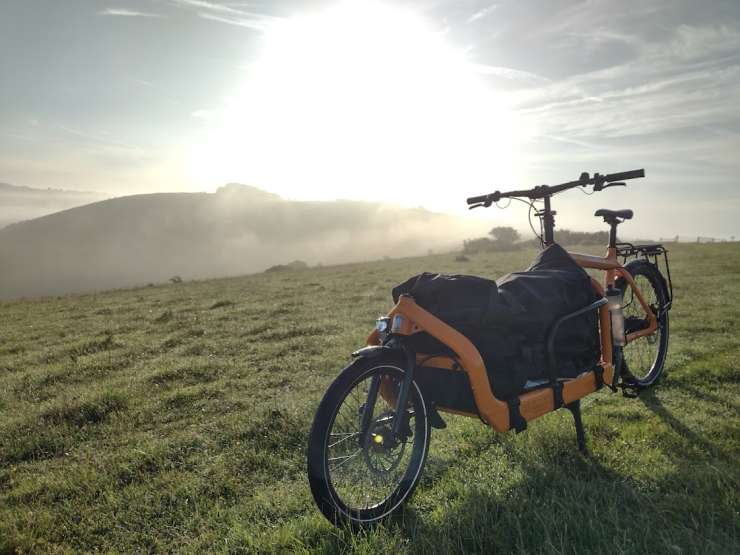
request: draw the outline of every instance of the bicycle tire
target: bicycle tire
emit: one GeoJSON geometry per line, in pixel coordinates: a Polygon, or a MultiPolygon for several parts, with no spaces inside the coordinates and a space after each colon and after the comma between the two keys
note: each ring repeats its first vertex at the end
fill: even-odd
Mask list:
{"type": "Polygon", "coordinates": [[[356,387],[369,377],[380,372],[403,377],[405,363],[399,358],[386,355],[371,359],[359,359],[348,365],[328,388],[317,410],[309,437],[308,456],[308,475],[310,487],[316,504],[327,519],[335,525],[346,524],[358,528],[372,526],[395,512],[412,494],[419,481],[428,452],[431,430],[425,402],[420,389],[413,380],[408,402],[413,408],[413,433],[415,440],[408,466],[397,486],[384,500],[370,507],[353,506],[336,491],[330,474],[328,452],[330,445],[330,434],[342,405],[356,387]]]}
{"type": "MultiPolygon", "coordinates": [[[[646,300],[658,318],[658,329],[651,335],[641,337],[627,344],[624,349],[624,364],[622,375],[626,384],[644,388],[654,385],[660,378],[663,373],[667,356],[669,333],[669,322],[668,311],[664,309],[667,302],[667,292],[665,288],[665,281],[656,266],[646,260],[638,259],[628,263],[625,267],[637,284],[646,300]]],[[[628,328],[630,317],[638,318],[637,314],[645,314],[637,298],[632,295],[630,287],[624,278],[619,278],[616,282],[616,287],[622,291],[624,312],[628,328]]]]}

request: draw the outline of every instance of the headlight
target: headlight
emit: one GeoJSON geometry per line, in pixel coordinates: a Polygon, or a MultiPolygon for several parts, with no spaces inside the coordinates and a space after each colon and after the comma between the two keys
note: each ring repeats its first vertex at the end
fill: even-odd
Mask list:
{"type": "Polygon", "coordinates": [[[378,331],[381,341],[385,340],[390,332],[391,324],[391,319],[388,317],[381,317],[376,320],[376,330],[378,331]]]}

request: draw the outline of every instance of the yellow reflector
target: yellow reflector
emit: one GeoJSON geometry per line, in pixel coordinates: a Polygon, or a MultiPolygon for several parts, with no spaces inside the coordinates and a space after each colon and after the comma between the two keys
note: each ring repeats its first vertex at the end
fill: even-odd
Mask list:
{"type": "Polygon", "coordinates": [[[380,444],[384,443],[383,442],[383,436],[379,435],[375,435],[374,438],[375,443],[380,444]]]}

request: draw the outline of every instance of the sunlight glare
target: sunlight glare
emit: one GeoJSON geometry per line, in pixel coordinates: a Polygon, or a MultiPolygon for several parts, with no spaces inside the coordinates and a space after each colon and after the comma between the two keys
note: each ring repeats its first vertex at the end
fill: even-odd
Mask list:
{"type": "Polygon", "coordinates": [[[231,180],[247,183],[296,199],[325,199],[346,198],[383,201],[443,209],[451,202],[461,203],[464,192],[483,192],[493,179],[506,182],[514,164],[516,133],[513,117],[500,96],[486,87],[463,51],[451,46],[443,33],[432,30],[423,19],[409,11],[373,1],[348,1],[318,13],[292,18],[271,26],[264,35],[259,60],[250,66],[241,89],[225,104],[192,156],[197,180],[215,186],[231,180]]]}

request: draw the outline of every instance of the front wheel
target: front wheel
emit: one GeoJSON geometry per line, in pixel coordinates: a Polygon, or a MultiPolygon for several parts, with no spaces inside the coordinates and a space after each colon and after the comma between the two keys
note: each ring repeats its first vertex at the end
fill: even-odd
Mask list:
{"type": "MultiPolygon", "coordinates": [[[[642,387],[653,385],[661,376],[665,363],[668,348],[669,326],[668,313],[666,309],[667,297],[662,276],[654,265],[644,260],[632,260],[625,268],[630,273],[650,308],[657,317],[657,329],[652,334],[635,339],[624,347],[623,369],[622,373],[626,383],[642,387]]],[[[623,295],[623,309],[625,320],[625,332],[637,331],[647,326],[647,319],[641,304],[626,280],[619,278],[615,286],[621,290],[623,295]]]]}
{"type": "Polygon", "coordinates": [[[347,523],[354,526],[372,525],[397,510],[413,491],[419,480],[428,450],[430,435],[430,428],[424,400],[421,391],[415,382],[411,383],[407,405],[400,410],[395,401],[405,373],[403,360],[385,356],[373,359],[359,359],[348,366],[328,388],[318,408],[310,434],[308,453],[308,475],[312,493],[317,504],[328,520],[334,524],[347,523]],[[403,419],[398,437],[392,437],[393,420],[398,416],[403,419]]]}

